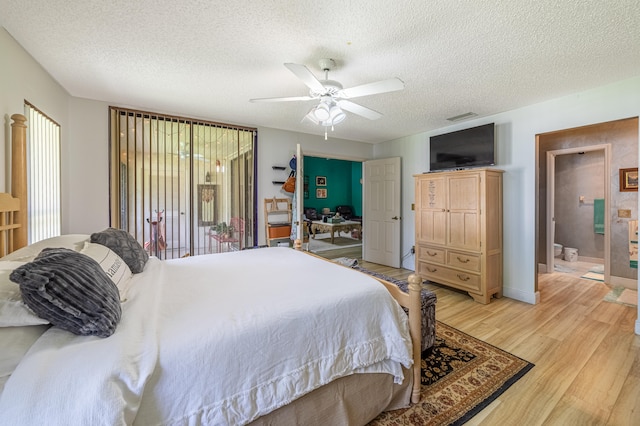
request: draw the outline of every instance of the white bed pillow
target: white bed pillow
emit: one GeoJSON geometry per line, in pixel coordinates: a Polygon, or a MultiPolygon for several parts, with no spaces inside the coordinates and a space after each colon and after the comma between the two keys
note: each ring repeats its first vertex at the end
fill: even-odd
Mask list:
{"type": "Polygon", "coordinates": [[[17,268],[25,264],[27,262],[9,261],[0,261],[0,327],[15,327],[33,325],[49,324],[48,320],[38,317],[23,301],[21,294],[20,286],[16,283],[10,280],[10,274],[17,268]]]}
{"type": "Polygon", "coordinates": [[[87,255],[98,262],[103,270],[115,284],[119,292],[121,302],[125,302],[132,276],[132,272],[123,259],[110,249],[103,245],[86,241],[80,253],[87,255]]]}
{"type": "Polygon", "coordinates": [[[35,326],[15,327],[0,327],[0,346],[2,349],[0,352],[0,378],[11,375],[20,361],[34,343],[49,327],[48,325],[39,325],[35,326]]]}
{"type": "Polygon", "coordinates": [[[6,261],[4,260],[27,262],[33,261],[38,254],[45,248],[67,248],[76,251],[80,251],[84,246],[84,242],[89,240],[90,236],[86,234],[70,234],[48,238],[19,249],[0,259],[0,261],[6,261]]]}
{"type": "Polygon", "coordinates": [[[91,243],[97,243],[105,246],[111,249],[117,254],[126,262],[132,273],[136,274],[142,272],[146,263],[149,259],[149,255],[136,239],[127,231],[110,227],[102,231],[91,234],[90,239],[91,243]]]}

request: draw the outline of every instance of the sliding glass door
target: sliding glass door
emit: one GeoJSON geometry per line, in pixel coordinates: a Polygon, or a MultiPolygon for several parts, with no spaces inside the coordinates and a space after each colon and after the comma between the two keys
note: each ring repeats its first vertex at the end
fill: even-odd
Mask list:
{"type": "Polygon", "coordinates": [[[129,231],[152,254],[163,259],[241,249],[255,244],[255,151],[257,139],[256,129],[110,107],[110,192],[111,226],[129,231]]]}

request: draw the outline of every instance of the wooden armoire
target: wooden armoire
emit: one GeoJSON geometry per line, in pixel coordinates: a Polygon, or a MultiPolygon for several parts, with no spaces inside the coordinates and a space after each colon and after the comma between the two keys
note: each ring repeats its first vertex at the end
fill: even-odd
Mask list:
{"type": "Polygon", "coordinates": [[[485,304],[489,303],[492,297],[502,297],[503,262],[502,257],[503,238],[502,221],[502,170],[480,168],[464,170],[428,173],[415,175],[416,261],[416,272],[425,279],[465,291],[476,301],[485,304]]]}

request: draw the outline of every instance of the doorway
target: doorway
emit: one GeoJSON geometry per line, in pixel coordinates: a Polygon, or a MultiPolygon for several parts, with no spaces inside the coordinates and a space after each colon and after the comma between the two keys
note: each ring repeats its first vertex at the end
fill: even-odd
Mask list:
{"type": "Polygon", "coordinates": [[[547,167],[546,262],[546,272],[565,273],[598,281],[610,282],[609,260],[610,256],[610,222],[604,220],[604,212],[608,211],[610,203],[610,159],[611,145],[604,144],[547,151],[546,158],[547,167]]]}
{"type": "Polygon", "coordinates": [[[362,217],[363,213],[362,180],[362,160],[331,157],[325,155],[305,152],[303,158],[304,170],[302,189],[302,211],[305,215],[308,224],[309,242],[308,249],[324,257],[333,257],[335,253],[343,253],[346,249],[352,257],[361,258],[362,250],[362,217]],[[341,217],[346,220],[344,226],[335,226],[328,222],[321,222],[337,214],[341,212],[341,217]],[[353,222],[357,223],[354,227],[346,226],[353,222]]]}
{"type": "MultiPolygon", "coordinates": [[[[607,270],[606,285],[637,288],[637,269],[631,266],[629,255],[629,223],[638,219],[638,205],[637,192],[624,192],[619,189],[619,169],[638,167],[638,117],[619,120],[545,133],[536,135],[536,270],[545,273],[549,270],[553,272],[555,237],[553,217],[554,196],[550,194],[548,182],[550,168],[548,161],[565,158],[574,157],[590,155],[599,152],[606,158],[602,159],[608,167],[604,173],[604,187],[602,196],[605,203],[602,242],[604,265],[607,270]]],[[[582,193],[575,193],[571,198],[570,202],[593,214],[595,193],[588,188],[582,193]]],[[[595,222],[581,232],[596,232],[595,222]]],[[[535,274],[536,291],[538,291],[538,273],[535,274]]]]}

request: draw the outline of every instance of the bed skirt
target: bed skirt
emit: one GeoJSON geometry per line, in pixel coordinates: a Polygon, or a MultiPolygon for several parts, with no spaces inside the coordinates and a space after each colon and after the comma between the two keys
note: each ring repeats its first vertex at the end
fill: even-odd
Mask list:
{"type": "Polygon", "coordinates": [[[410,403],[413,378],[411,371],[404,369],[405,379],[401,385],[394,384],[392,375],[379,373],[361,374],[356,374],[340,378],[309,393],[291,403],[253,421],[248,425],[255,426],[294,426],[303,425],[307,426],[346,425],[365,425],[376,417],[380,412],[407,407],[410,403]]]}

